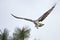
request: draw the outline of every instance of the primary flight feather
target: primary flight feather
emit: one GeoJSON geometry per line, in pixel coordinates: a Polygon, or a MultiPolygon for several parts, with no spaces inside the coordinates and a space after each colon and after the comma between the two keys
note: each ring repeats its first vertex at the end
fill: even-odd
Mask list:
{"type": "Polygon", "coordinates": [[[36,20],[29,19],[20,17],[14,16],[16,15],[11,14],[12,16],[18,19],[22,19],[33,22],[35,25],[35,27],[38,27],[36,28],[41,27],[45,24],[39,23],[40,22],[41,22],[51,13],[54,8],[55,8],[56,4],[54,5],[52,6],[54,7],[52,7],[40,17],[36,20]]]}

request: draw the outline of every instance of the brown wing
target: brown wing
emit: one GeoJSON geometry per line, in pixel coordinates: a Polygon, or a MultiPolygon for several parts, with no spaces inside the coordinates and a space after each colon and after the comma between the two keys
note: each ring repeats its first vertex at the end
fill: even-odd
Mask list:
{"type": "Polygon", "coordinates": [[[16,15],[11,14],[12,16],[18,19],[21,19],[33,22],[33,20],[25,18],[14,16],[16,15]]]}
{"type": "Polygon", "coordinates": [[[39,18],[36,20],[39,21],[39,22],[44,20],[51,12],[54,8],[55,8],[56,4],[46,12],[39,18]]]}

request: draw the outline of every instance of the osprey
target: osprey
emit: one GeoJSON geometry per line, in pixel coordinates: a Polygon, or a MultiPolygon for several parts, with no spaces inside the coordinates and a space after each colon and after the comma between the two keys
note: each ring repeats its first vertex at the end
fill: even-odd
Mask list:
{"type": "Polygon", "coordinates": [[[20,17],[14,16],[16,15],[11,14],[12,16],[18,19],[23,19],[34,23],[36,28],[38,29],[38,27],[42,27],[44,24],[38,22],[42,22],[51,12],[55,7],[56,5],[57,4],[53,5],[53,7],[52,7],[40,17],[36,20],[29,19],[20,17]]]}

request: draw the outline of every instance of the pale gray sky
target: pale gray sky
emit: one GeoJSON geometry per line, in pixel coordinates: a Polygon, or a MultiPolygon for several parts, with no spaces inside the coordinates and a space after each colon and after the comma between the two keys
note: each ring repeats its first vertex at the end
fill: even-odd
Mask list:
{"type": "Polygon", "coordinates": [[[31,28],[31,33],[30,40],[33,40],[35,38],[42,40],[60,40],[60,17],[59,19],[60,15],[60,0],[0,0],[0,29],[4,30],[2,29],[7,28],[10,32],[11,35],[12,33],[16,27],[18,27],[22,28],[24,26],[29,26],[27,27],[31,28]],[[57,4],[53,11],[51,13],[42,23],[45,24],[44,26],[38,29],[37,30],[35,26],[34,28],[34,24],[28,21],[15,19],[15,18],[10,15],[11,13],[17,16],[28,18],[33,19],[33,20],[38,18],[45,12],[53,6],[57,1],[57,4]]]}

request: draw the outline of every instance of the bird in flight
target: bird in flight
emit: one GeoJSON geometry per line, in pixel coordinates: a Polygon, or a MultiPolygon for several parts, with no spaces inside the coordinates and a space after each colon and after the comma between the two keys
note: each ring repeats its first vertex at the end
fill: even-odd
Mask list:
{"type": "Polygon", "coordinates": [[[29,21],[34,23],[36,28],[38,29],[38,27],[41,27],[45,24],[39,23],[41,22],[51,13],[54,8],[55,8],[56,4],[54,5],[46,12],[36,20],[29,19],[20,17],[14,16],[16,15],[11,14],[12,16],[18,19],[21,19],[29,21]]]}

